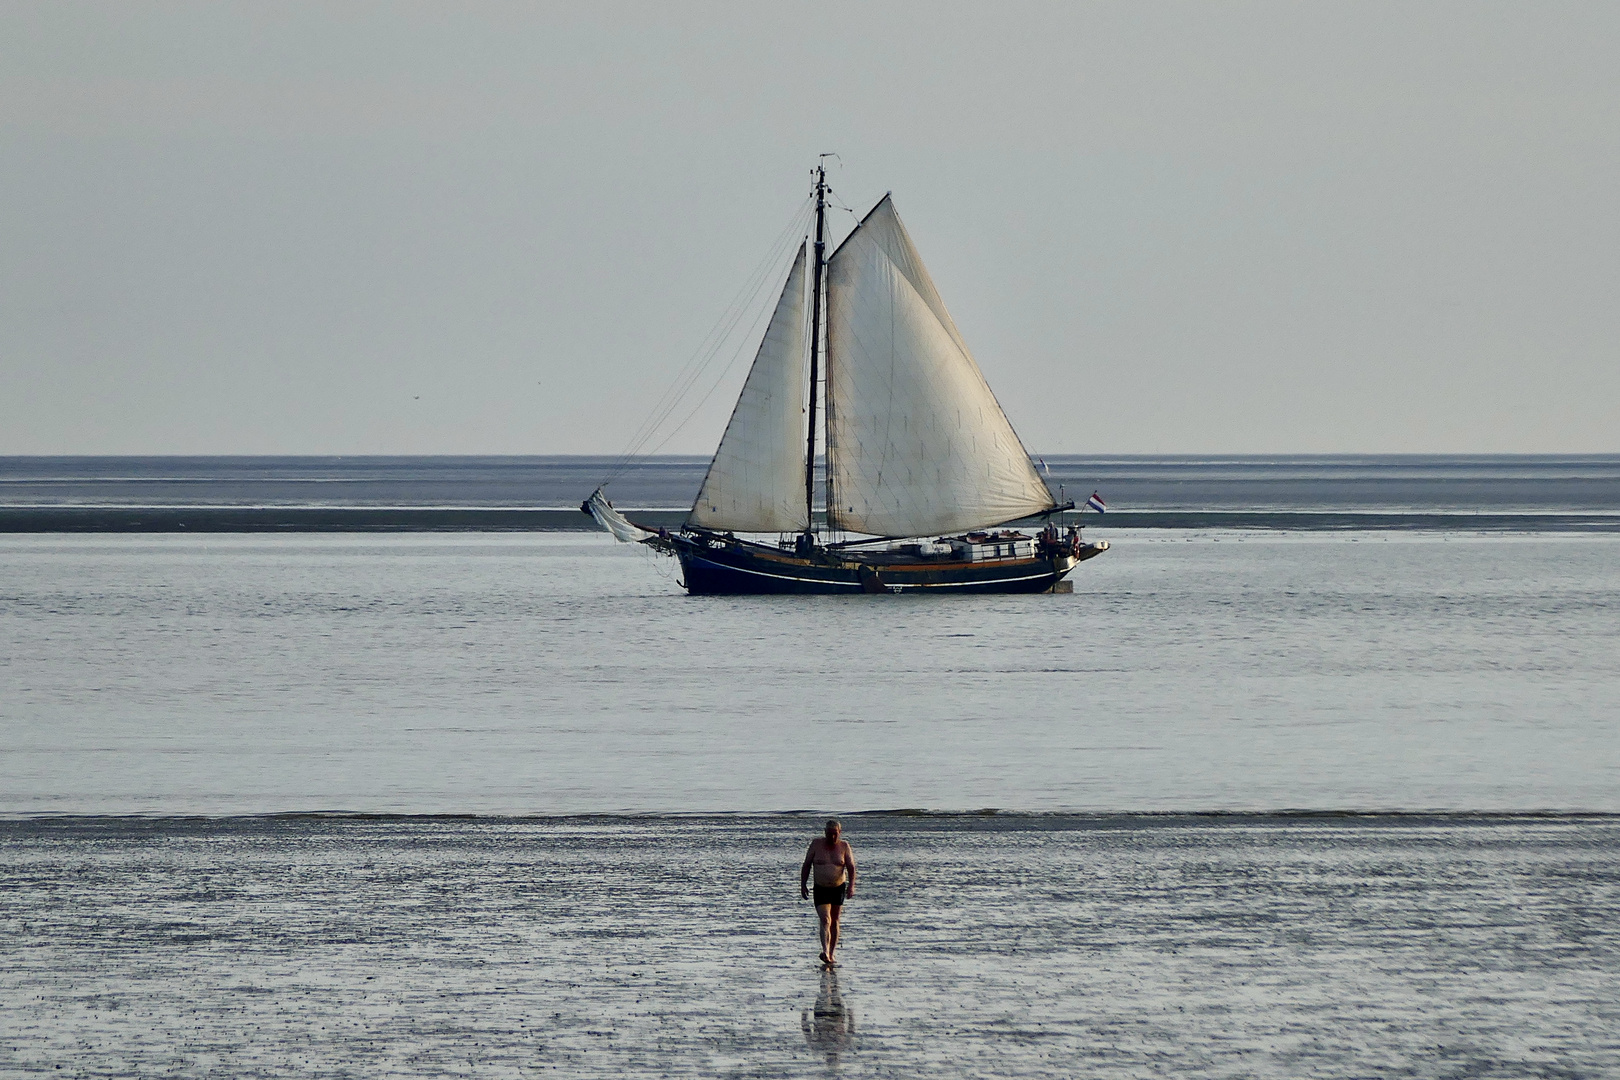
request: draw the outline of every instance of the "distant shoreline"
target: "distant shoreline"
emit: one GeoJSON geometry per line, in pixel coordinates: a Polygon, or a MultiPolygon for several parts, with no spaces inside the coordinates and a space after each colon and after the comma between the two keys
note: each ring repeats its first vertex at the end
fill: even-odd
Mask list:
{"type": "MultiPolygon", "coordinates": [[[[646,527],[678,528],[699,495],[709,459],[677,456],[644,459],[627,468],[614,459],[591,457],[32,458],[0,457],[0,533],[581,532],[598,527],[577,507],[602,484],[615,505],[646,527]]],[[[1092,459],[1053,455],[1039,459],[1043,479],[1057,501],[1083,503],[1093,490],[1109,505],[1108,514],[1069,514],[1057,519],[1106,534],[1111,529],[1613,533],[1620,530],[1620,455],[1512,456],[1317,456],[1168,458],[1124,456],[1092,459]]]]}
{"type": "MultiPolygon", "coordinates": [[[[394,533],[417,532],[589,532],[599,530],[593,519],[576,509],[430,507],[50,506],[0,506],[0,533],[394,533]]],[[[1096,530],[1129,529],[1324,531],[1561,532],[1620,533],[1620,514],[1595,512],[1412,511],[1256,510],[1190,511],[1155,510],[1055,515],[1057,522],[1096,530]]],[[[678,528],[687,516],[686,510],[629,510],[625,511],[638,523],[651,527],[678,528]]],[[[1022,522],[1022,527],[1039,527],[1041,521],[1022,522]]]]}

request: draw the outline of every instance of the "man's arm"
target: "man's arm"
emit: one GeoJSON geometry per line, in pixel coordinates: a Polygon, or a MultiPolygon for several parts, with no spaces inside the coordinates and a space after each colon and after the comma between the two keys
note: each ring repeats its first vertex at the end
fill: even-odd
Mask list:
{"type": "Polygon", "coordinates": [[[813,843],[807,851],[801,868],[800,877],[801,898],[808,898],[809,894],[807,885],[807,881],[812,868],[812,860],[814,848],[813,843]]]}
{"type": "Polygon", "coordinates": [[[855,859],[851,847],[847,841],[842,843],[844,859],[844,864],[847,870],[848,878],[847,896],[851,897],[855,894],[857,872],[855,859]]]}

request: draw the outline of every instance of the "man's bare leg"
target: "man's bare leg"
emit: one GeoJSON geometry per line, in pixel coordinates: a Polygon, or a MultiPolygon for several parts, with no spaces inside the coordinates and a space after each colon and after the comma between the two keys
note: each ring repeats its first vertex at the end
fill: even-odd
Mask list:
{"type": "Polygon", "coordinates": [[[826,953],[826,959],[828,963],[836,963],[836,950],[838,943],[840,928],[841,906],[829,906],[829,918],[825,935],[827,944],[826,953]]]}
{"type": "Polygon", "coordinates": [[[832,958],[832,948],[836,942],[836,909],[831,905],[817,905],[816,910],[818,915],[821,946],[822,950],[820,958],[824,963],[831,962],[832,958]]]}

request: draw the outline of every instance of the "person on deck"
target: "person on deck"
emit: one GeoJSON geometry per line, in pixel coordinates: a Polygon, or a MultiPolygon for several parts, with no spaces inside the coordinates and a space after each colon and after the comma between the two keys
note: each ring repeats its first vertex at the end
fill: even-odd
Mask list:
{"type": "Polygon", "coordinates": [[[801,896],[809,900],[811,894],[807,882],[814,871],[814,902],[818,915],[822,948],[821,961],[830,966],[836,964],[836,950],[839,938],[841,908],[846,899],[853,898],[856,884],[856,864],[850,844],[841,839],[841,823],[834,818],[826,823],[823,836],[811,841],[801,868],[801,896]]]}

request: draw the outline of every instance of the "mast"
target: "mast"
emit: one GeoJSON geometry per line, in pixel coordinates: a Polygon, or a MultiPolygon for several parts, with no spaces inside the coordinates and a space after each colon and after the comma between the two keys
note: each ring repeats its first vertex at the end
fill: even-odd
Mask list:
{"type": "MultiPolygon", "coordinates": [[[[807,446],[805,461],[805,486],[807,535],[813,537],[815,531],[813,518],[814,462],[817,433],[817,386],[820,370],[823,273],[824,269],[826,185],[824,164],[817,164],[815,188],[815,233],[813,249],[812,314],[810,329],[811,339],[809,378],[809,400],[807,446]]],[[[831,518],[831,501],[828,505],[829,525],[831,518]]]]}

